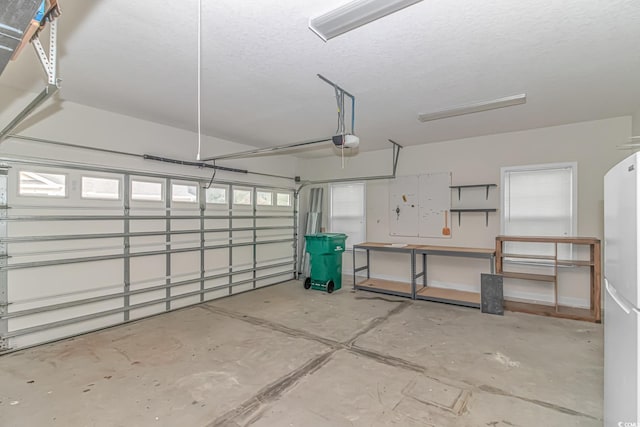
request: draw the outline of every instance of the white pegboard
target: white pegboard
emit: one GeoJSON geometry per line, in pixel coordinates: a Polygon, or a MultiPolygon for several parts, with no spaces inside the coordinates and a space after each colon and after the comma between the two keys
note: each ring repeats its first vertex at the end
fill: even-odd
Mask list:
{"type": "MultiPolygon", "coordinates": [[[[445,213],[449,211],[451,204],[451,172],[433,173],[398,177],[390,183],[389,192],[389,235],[394,236],[423,237],[449,238],[452,236],[442,234],[445,227],[445,213]]],[[[450,227],[450,221],[446,224],[450,227]]]]}

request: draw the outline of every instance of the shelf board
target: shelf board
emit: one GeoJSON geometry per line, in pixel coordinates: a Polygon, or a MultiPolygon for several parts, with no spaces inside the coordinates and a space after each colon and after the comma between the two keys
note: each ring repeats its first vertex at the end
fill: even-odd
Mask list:
{"type": "Polygon", "coordinates": [[[527,280],[534,280],[538,281],[555,282],[557,277],[553,275],[548,275],[528,273],[508,272],[503,272],[499,274],[506,278],[522,279],[527,280]]]}
{"type": "Polygon", "coordinates": [[[531,242],[548,243],[575,244],[587,245],[600,243],[600,239],[589,237],[581,237],[559,236],[508,236],[500,235],[496,237],[496,241],[501,242],[531,242]]]}
{"type": "Polygon", "coordinates": [[[479,293],[432,287],[424,287],[416,292],[416,299],[431,300],[429,301],[443,302],[479,308],[481,303],[481,297],[479,293]]]}
{"type": "Polygon", "coordinates": [[[493,187],[497,187],[497,184],[475,184],[471,185],[460,185],[450,186],[450,188],[478,188],[493,187]]]}
{"type": "Polygon", "coordinates": [[[501,258],[508,258],[529,259],[550,260],[555,260],[554,256],[535,255],[515,254],[509,254],[503,253],[501,258]]]}
{"type": "Polygon", "coordinates": [[[450,212],[495,212],[498,210],[494,208],[495,209],[450,209],[450,212]]]}
{"type": "Polygon", "coordinates": [[[555,306],[550,305],[536,304],[505,300],[504,305],[505,310],[515,312],[519,312],[537,315],[542,315],[550,317],[566,318],[566,319],[590,321],[599,323],[591,309],[563,306],[558,306],[557,312],[555,306]]]}
{"type": "Polygon", "coordinates": [[[411,285],[407,283],[379,279],[369,278],[355,285],[356,289],[402,296],[407,296],[411,297],[412,293],[411,285]]]}
{"type": "Polygon", "coordinates": [[[569,266],[593,266],[595,263],[591,261],[585,260],[558,260],[557,263],[558,265],[569,266]]]}

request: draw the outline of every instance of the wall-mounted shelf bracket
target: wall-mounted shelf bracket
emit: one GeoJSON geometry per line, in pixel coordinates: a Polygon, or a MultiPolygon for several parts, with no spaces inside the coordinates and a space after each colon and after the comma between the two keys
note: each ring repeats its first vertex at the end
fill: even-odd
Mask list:
{"type": "Polygon", "coordinates": [[[460,227],[461,221],[461,213],[464,212],[484,212],[485,214],[485,225],[488,226],[488,221],[489,213],[492,212],[497,212],[497,209],[452,209],[449,211],[453,213],[456,212],[458,213],[458,224],[460,227]]]}
{"type": "Polygon", "coordinates": [[[461,198],[461,193],[463,188],[478,188],[485,187],[486,189],[486,200],[488,200],[489,196],[489,192],[490,188],[495,187],[497,187],[497,184],[475,184],[473,185],[468,185],[450,186],[450,188],[459,190],[458,191],[458,200],[462,199],[461,198]]]}

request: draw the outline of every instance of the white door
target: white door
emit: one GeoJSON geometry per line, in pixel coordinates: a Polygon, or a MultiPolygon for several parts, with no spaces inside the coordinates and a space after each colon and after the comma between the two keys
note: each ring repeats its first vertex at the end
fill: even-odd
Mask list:
{"type": "Polygon", "coordinates": [[[605,299],[605,366],[604,389],[605,400],[604,405],[605,420],[604,427],[635,424],[624,424],[640,422],[638,385],[638,346],[639,342],[638,337],[640,317],[610,286],[606,286],[605,299]]]}

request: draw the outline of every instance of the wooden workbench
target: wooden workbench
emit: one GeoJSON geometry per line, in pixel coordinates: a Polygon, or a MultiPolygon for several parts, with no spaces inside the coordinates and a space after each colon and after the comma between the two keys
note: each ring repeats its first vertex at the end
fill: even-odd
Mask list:
{"type": "Polygon", "coordinates": [[[432,287],[427,287],[427,255],[485,258],[489,259],[491,274],[494,270],[495,250],[486,248],[476,248],[445,246],[406,244],[408,245],[372,242],[364,242],[353,246],[354,289],[363,290],[430,301],[441,302],[478,308],[480,307],[480,297],[479,293],[432,287]],[[380,251],[410,254],[411,277],[409,283],[370,278],[370,251],[380,251]],[[356,265],[356,250],[366,250],[366,265],[358,267],[356,265]],[[367,270],[367,279],[357,283],[356,273],[367,270]],[[422,272],[416,272],[416,254],[421,256],[422,272]],[[419,277],[423,277],[421,289],[417,289],[416,281],[419,277]]]}

